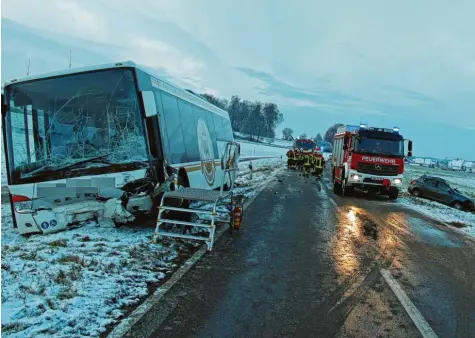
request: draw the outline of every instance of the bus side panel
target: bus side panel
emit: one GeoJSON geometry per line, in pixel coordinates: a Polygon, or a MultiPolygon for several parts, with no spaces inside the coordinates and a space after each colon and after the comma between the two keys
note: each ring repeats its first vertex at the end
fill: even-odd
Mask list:
{"type": "Polygon", "coordinates": [[[141,70],[137,70],[139,90],[152,90],[155,96],[162,141],[162,146],[165,160],[176,169],[184,168],[187,173],[190,186],[195,188],[214,189],[220,187],[222,179],[222,173],[220,162],[226,143],[233,140],[233,134],[229,118],[217,114],[187,100],[158,88],[157,80],[141,70]],[[197,134],[198,124],[200,120],[207,126],[213,153],[209,158],[203,158],[204,154],[200,154],[200,143],[207,142],[199,139],[197,134]]]}

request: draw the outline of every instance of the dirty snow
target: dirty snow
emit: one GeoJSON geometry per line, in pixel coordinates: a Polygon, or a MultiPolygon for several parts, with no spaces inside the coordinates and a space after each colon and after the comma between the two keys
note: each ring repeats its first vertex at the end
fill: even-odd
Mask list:
{"type": "MultiPolygon", "coordinates": [[[[6,337],[22,337],[26,336],[45,337],[64,337],[97,336],[106,331],[108,326],[115,324],[131,309],[148,296],[150,286],[156,285],[175,270],[182,261],[181,256],[189,254],[202,243],[169,240],[160,244],[151,244],[150,239],[153,231],[152,227],[137,227],[101,228],[91,221],[78,228],[50,235],[35,235],[25,238],[14,232],[9,205],[2,205],[1,223],[2,241],[2,296],[2,335],[6,337]]],[[[239,175],[236,181],[236,192],[247,198],[253,196],[257,187],[264,184],[273,171],[284,166],[280,159],[266,159],[252,161],[254,169],[251,179],[248,162],[241,163],[239,175]]]]}

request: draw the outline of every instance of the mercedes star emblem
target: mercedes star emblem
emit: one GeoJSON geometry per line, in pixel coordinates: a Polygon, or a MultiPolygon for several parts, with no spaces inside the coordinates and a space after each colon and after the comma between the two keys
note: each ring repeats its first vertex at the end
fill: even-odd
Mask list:
{"type": "Polygon", "coordinates": [[[382,170],[382,165],[380,164],[375,164],[375,169],[378,170],[382,170]]]}

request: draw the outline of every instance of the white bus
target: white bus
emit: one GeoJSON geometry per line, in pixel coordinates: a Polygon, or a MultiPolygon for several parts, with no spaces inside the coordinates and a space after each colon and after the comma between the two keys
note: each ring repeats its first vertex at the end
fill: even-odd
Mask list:
{"type": "MultiPolygon", "coordinates": [[[[228,113],[209,103],[199,95],[181,89],[154,76],[132,62],[110,64],[72,69],[13,80],[5,84],[2,110],[3,134],[5,147],[8,184],[15,226],[21,234],[54,232],[88,219],[95,219],[111,226],[111,218],[116,222],[128,222],[134,219],[134,214],[151,212],[158,192],[178,188],[169,179],[174,172],[178,177],[178,185],[196,188],[216,189],[221,186],[222,177],[220,160],[226,144],[234,139],[228,113]]],[[[229,186],[235,175],[228,175],[225,183],[229,186]]]]}

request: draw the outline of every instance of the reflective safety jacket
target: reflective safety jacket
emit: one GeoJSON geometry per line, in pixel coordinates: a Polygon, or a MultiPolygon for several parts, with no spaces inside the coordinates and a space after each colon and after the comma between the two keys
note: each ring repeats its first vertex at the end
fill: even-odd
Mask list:
{"type": "Polygon", "coordinates": [[[319,169],[323,168],[324,166],[324,161],[322,156],[317,154],[318,155],[314,155],[314,159],[315,167],[319,169]]]}

